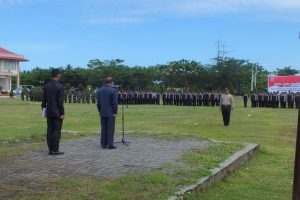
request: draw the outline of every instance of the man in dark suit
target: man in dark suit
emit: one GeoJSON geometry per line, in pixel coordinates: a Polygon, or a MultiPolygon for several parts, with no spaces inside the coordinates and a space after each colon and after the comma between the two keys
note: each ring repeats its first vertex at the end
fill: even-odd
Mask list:
{"type": "Polygon", "coordinates": [[[247,108],[248,96],[248,94],[244,94],[243,97],[244,104],[244,108],[247,108]]]}
{"type": "Polygon", "coordinates": [[[52,78],[50,82],[49,82],[44,86],[43,93],[42,106],[41,104],[42,109],[46,109],[47,125],[47,142],[49,150],[49,155],[57,155],[62,154],[65,152],[60,152],[59,149],[59,144],[61,133],[61,129],[65,113],[64,112],[64,89],[63,85],[58,82],[59,81],[61,76],[60,71],[59,69],[53,69],[52,72],[52,78]]]}
{"type": "Polygon", "coordinates": [[[101,119],[101,138],[100,143],[102,148],[114,149],[117,148],[113,145],[115,128],[115,119],[117,115],[118,107],[118,99],[117,90],[112,87],[113,83],[113,78],[109,77],[104,80],[104,86],[97,91],[97,106],[101,119]]]}

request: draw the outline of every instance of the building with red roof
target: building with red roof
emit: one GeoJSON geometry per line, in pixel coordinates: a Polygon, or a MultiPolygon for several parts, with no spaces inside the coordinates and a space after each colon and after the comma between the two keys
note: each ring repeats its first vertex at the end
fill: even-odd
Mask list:
{"type": "Polygon", "coordinates": [[[0,47],[0,91],[10,91],[12,88],[12,77],[16,77],[17,81],[17,87],[21,86],[20,85],[20,67],[19,63],[21,62],[28,61],[27,59],[22,56],[9,51],[0,47]]]}

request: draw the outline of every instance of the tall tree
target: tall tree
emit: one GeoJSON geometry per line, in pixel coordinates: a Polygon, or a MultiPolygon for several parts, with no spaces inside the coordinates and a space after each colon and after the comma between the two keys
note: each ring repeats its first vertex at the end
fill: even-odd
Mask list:
{"type": "Polygon", "coordinates": [[[300,71],[296,69],[293,69],[290,65],[289,67],[285,67],[281,69],[277,68],[275,72],[275,74],[279,75],[280,76],[295,75],[299,73],[300,73],[300,71]]]}

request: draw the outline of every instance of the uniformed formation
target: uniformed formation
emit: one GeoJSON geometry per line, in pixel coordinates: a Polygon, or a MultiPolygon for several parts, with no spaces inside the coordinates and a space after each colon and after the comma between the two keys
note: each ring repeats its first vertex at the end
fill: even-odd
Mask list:
{"type": "MultiPolygon", "coordinates": [[[[145,104],[160,105],[160,102],[161,96],[159,93],[155,92],[133,91],[119,91],[118,94],[118,102],[120,105],[124,103],[125,104],[145,104]]],[[[81,103],[85,104],[96,103],[96,93],[76,91],[68,91],[70,92],[65,92],[64,97],[64,102],[67,103],[81,103]]],[[[42,101],[42,92],[37,92],[32,90],[30,91],[25,92],[27,93],[21,95],[22,99],[22,100],[33,101],[42,101]]]]}
{"type": "MultiPolygon", "coordinates": [[[[65,92],[64,95],[64,102],[67,103],[96,103],[96,95],[94,94],[96,93],[75,91],[76,92],[65,92]]],[[[25,94],[21,94],[21,96],[22,100],[31,101],[42,101],[43,92],[38,92],[31,90],[29,92],[28,90],[25,94]]]]}
{"type": "Polygon", "coordinates": [[[188,92],[166,92],[162,94],[162,97],[163,105],[167,105],[184,106],[220,106],[220,101],[221,93],[219,92],[210,92],[206,91],[206,92],[197,92],[192,93],[188,92]]]}
{"type": "MultiPolygon", "coordinates": [[[[156,92],[134,91],[118,91],[118,104],[145,104],[160,105],[161,96],[163,105],[188,106],[220,106],[220,102],[221,92],[199,92],[195,93],[183,92],[166,92],[162,94],[156,92]]],[[[252,108],[260,107],[275,108],[299,108],[300,97],[300,93],[271,93],[262,92],[258,93],[252,93],[249,97],[252,108]]],[[[72,91],[74,92],[65,92],[64,99],[65,103],[96,103],[96,93],[90,92],[72,91]]],[[[28,90],[24,95],[22,92],[21,96],[22,100],[31,101],[42,101],[42,92],[32,90],[28,90]]],[[[245,107],[247,107],[248,96],[244,95],[243,99],[245,103],[245,107]]]]}
{"type": "Polygon", "coordinates": [[[155,92],[141,91],[119,91],[118,94],[118,103],[121,104],[133,104],[137,105],[141,104],[145,104],[160,105],[160,101],[161,97],[160,93],[155,92]]]}
{"type": "Polygon", "coordinates": [[[297,94],[291,93],[273,93],[262,92],[258,93],[253,93],[250,95],[251,105],[252,108],[260,107],[273,108],[299,108],[300,106],[300,93],[295,93],[297,94]]]}
{"type": "Polygon", "coordinates": [[[24,101],[24,100],[29,101],[42,101],[42,97],[43,93],[41,92],[36,92],[32,90],[27,90],[24,94],[22,91],[21,95],[21,99],[24,101]]]}
{"type": "Polygon", "coordinates": [[[93,92],[89,92],[73,91],[74,92],[68,91],[70,92],[65,92],[64,97],[64,102],[67,103],[88,103],[88,104],[92,103],[96,103],[96,94],[93,92]]]}

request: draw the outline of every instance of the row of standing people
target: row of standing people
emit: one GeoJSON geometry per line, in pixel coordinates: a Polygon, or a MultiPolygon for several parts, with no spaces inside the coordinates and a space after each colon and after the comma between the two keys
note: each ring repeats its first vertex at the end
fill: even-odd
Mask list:
{"type": "Polygon", "coordinates": [[[27,101],[42,101],[42,97],[43,93],[41,92],[35,92],[31,90],[27,90],[24,94],[22,91],[21,96],[22,101],[26,100],[27,101]]]}
{"type": "MultiPolygon", "coordinates": [[[[162,94],[162,101],[163,105],[190,106],[220,106],[220,101],[221,93],[217,92],[199,92],[195,93],[177,92],[166,92],[162,94]]],[[[244,95],[243,99],[244,101],[244,106],[247,107],[247,103],[249,98],[250,98],[252,108],[260,107],[275,108],[300,108],[300,93],[273,93],[261,92],[259,93],[252,93],[248,98],[248,95],[244,95]]],[[[160,105],[161,96],[160,93],[155,92],[133,91],[118,91],[118,104],[145,104],[160,105]]],[[[96,103],[96,94],[92,92],[83,92],[77,91],[75,92],[65,92],[64,97],[64,103],[96,103]]],[[[42,99],[43,93],[30,90],[21,95],[22,100],[31,101],[41,101],[42,99]]]]}
{"type": "MultiPolygon", "coordinates": [[[[87,92],[83,92],[77,91],[75,92],[64,92],[64,102],[67,103],[96,103],[96,95],[95,93],[87,92]]],[[[21,94],[21,96],[22,100],[31,101],[42,101],[43,93],[44,92],[34,91],[30,90],[32,91],[28,91],[24,94],[21,94]]]]}
{"type": "MultiPolygon", "coordinates": [[[[134,91],[118,91],[118,103],[121,104],[136,104],[134,105],[144,104],[161,105],[161,98],[164,105],[191,106],[220,106],[220,101],[221,93],[209,92],[188,93],[182,92],[175,92],[177,93],[170,92],[166,92],[161,95],[160,93],[156,92],[134,91]]],[[[76,92],[64,92],[64,103],[96,103],[96,93],[75,91],[76,92]]],[[[28,101],[41,101],[43,94],[42,92],[29,91],[29,92],[25,94],[25,99],[28,101]]]]}
{"type": "Polygon", "coordinates": [[[161,97],[160,93],[155,92],[139,91],[119,91],[118,94],[118,103],[121,104],[133,104],[137,105],[141,104],[145,104],[160,105],[160,97],[161,97]]]}
{"type": "MultiPolygon", "coordinates": [[[[121,104],[145,104],[160,105],[160,97],[161,97],[160,93],[155,92],[133,91],[134,92],[128,91],[119,91],[118,94],[118,103],[121,104]]],[[[67,103],[96,103],[96,93],[76,91],[74,92],[65,92],[64,95],[64,102],[67,103]]],[[[24,95],[24,100],[31,101],[42,101],[43,92],[29,91],[24,95]]]]}
{"type": "Polygon", "coordinates": [[[74,92],[68,92],[64,94],[64,102],[67,103],[89,103],[96,103],[96,94],[93,92],[83,92],[78,91],[74,92]]]}
{"type": "MultiPolygon", "coordinates": [[[[299,108],[300,106],[300,93],[273,93],[261,92],[259,93],[253,93],[250,95],[251,105],[252,108],[260,107],[275,108],[299,108]]],[[[246,97],[244,95],[244,102],[246,97]]]]}
{"type": "Polygon", "coordinates": [[[195,93],[183,92],[166,92],[162,94],[162,97],[163,105],[167,105],[186,106],[220,106],[220,102],[221,94],[220,92],[199,92],[195,93]]]}

